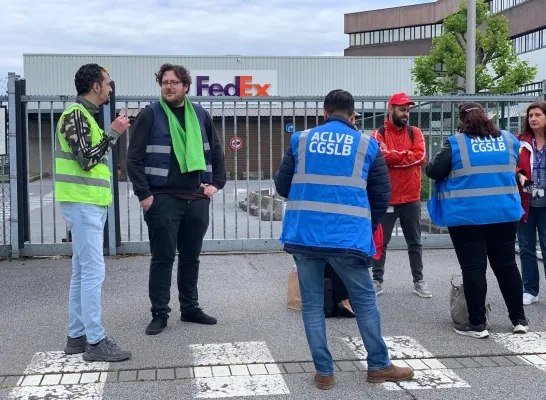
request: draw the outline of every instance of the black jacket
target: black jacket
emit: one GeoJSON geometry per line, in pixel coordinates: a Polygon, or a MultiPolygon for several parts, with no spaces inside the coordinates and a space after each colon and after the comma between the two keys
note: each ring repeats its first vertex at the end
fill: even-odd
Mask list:
{"type": "MultiPolygon", "coordinates": [[[[154,124],[154,116],[152,110],[147,107],[141,110],[130,129],[130,138],[127,156],[127,169],[129,177],[132,183],[134,192],[140,202],[155,193],[190,194],[202,194],[203,190],[200,186],[202,182],[202,171],[189,172],[182,174],[173,148],[171,152],[171,162],[166,184],[161,187],[150,187],[145,172],[146,149],[151,131],[154,124]]],[[[210,114],[205,110],[206,117],[204,124],[211,151],[213,179],[213,185],[220,191],[226,183],[226,169],[223,149],[210,114]]],[[[184,107],[171,108],[183,128],[185,128],[184,107]]]]}
{"type": "Polygon", "coordinates": [[[448,138],[438,153],[425,165],[425,172],[426,176],[433,180],[437,181],[441,181],[446,179],[449,175],[452,168],[452,148],[448,138]]]}
{"type": "MultiPolygon", "coordinates": [[[[370,205],[372,222],[373,233],[384,216],[390,204],[391,192],[391,186],[386,163],[380,148],[379,148],[375,159],[369,171],[367,183],[367,192],[370,205]]],[[[295,161],[291,147],[289,146],[286,151],[281,165],[274,175],[274,181],[277,193],[281,196],[287,198],[289,193],[293,176],[295,172],[295,161]]],[[[352,127],[348,119],[340,117],[331,117],[324,122],[326,123],[333,120],[338,120],[343,122],[352,127]]],[[[373,137],[369,140],[375,140],[373,137]]]]}

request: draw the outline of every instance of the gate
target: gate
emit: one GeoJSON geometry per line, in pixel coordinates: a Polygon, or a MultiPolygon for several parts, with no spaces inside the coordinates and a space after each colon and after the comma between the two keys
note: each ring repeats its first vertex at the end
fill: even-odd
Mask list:
{"type": "MultiPolygon", "coordinates": [[[[281,231],[285,200],[276,195],[272,178],[280,164],[292,133],[319,125],[323,122],[322,97],[265,97],[261,98],[202,97],[191,99],[200,103],[211,115],[219,138],[224,147],[228,180],[224,189],[212,196],[210,212],[210,223],[203,247],[204,252],[273,251],[282,249],[278,239],[281,231]]],[[[56,124],[61,113],[75,99],[64,96],[25,96],[25,81],[11,74],[9,78],[8,96],[0,97],[0,106],[7,109],[9,139],[7,156],[2,156],[0,142],[0,167],[4,173],[0,194],[4,203],[0,213],[0,257],[71,255],[70,234],[66,229],[54,192],[54,139],[56,124]]],[[[477,101],[483,104],[489,114],[501,127],[517,133],[521,127],[526,104],[544,98],[542,86],[513,95],[492,96],[413,97],[416,104],[411,111],[409,124],[422,128],[427,146],[427,159],[437,152],[447,137],[453,134],[457,127],[457,104],[462,101],[477,101]]],[[[127,174],[126,157],[131,135],[130,128],[119,140],[109,159],[109,165],[113,171],[114,204],[109,208],[104,241],[105,255],[150,253],[147,230],[138,201],[127,174]]],[[[367,135],[383,124],[389,96],[355,98],[358,116],[357,127],[367,135]]],[[[116,96],[114,90],[110,104],[102,107],[97,119],[102,128],[107,127],[121,111],[133,120],[142,108],[158,98],[116,96]]],[[[432,182],[422,174],[422,214],[423,248],[452,248],[447,231],[432,224],[426,210],[426,203],[432,192],[432,182]]],[[[397,225],[389,248],[405,248],[406,244],[397,225]]]]}

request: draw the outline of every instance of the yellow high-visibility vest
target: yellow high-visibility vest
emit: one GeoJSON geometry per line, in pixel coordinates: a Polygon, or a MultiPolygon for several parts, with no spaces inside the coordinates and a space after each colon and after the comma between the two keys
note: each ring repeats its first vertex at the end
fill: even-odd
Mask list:
{"type": "Polygon", "coordinates": [[[55,160],[55,195],[56,201],[63,202],[72,202],[85,203],[103,206],[109,206],[112,201],[112,193],[110,180],[111,174],[108,168],[106,157],[89,171],[83,170],[80,166],[72,152],[67,142],[61,134],[61,129],[63,121],[67,114],[76,109],[80,110],[87,119],[90,125],[91,142],[92,146],[97,145],[101,140],[103,136],[103,131],[98,125],[92,115],[87,111],[83,105],[74,103],[63,112],[60,118],[57,126],[55,160]]]}

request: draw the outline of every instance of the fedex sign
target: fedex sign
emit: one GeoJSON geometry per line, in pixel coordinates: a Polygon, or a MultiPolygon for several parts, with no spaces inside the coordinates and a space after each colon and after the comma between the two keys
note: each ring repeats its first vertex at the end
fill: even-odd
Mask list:
{"type": "MultiPolygon", "coordinates": [[[[192,73],[195,90],[194,96],[219,96],[252,97],[256,96],[263,97],[276,95],[277,77],[276,71],[208,71],[206,72],[192,73]]],[[[192,95],[192,89],[189,94],[192,95]]]]}

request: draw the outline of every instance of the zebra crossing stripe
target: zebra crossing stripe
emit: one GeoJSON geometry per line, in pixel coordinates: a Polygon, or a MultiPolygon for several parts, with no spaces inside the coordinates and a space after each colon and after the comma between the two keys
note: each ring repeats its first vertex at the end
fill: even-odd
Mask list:
{"type": "Polygon", "coordinates": [[[9,400],[45,399],[52,400],[62,399],[81,400],[101,400],[107,376],[108,363],[99,362],[88,363],[84,361],[80,355],[65,355],[63,351],[37,352],[23,373],[17,385],[8,396],[9,400]]]}
{"type": "MultiPolygon", "coordinates": [[[[393,336],[389,337],[384,337],[384,341],[389,351],[389,355],[394,365],[414,368],[414,377],[411,381],[400,382],[396,384],[391,382],[383,383],[383,387],[388,390],[405,390],[438,389],[467,388],[471,387],[467,382],[462,379],[453,371],[447,368],[416,340],[407,336],[393,336]]],[[[355,354],[359,358],[364,359],[368,356],[361,337],[343,337],[342,340],[355,354]]],[[[366,361],[360,361],[365,370],[367,366],[366,361]]]]}
{"type": "Polygon", "coordinates": [[[528,365],[532,365],[541,370],[546,372],[546,332],[530,332],[525,334],[501,333],[495,333],[490,335],[492,339],[513,353],[518,354],[518,358],[528,365]]]}
{"type": "Polygon", "coordinates": [[[194,385],[196,398],[220,398],[254,396],[277,395],[290,394],[288,387],[265,342],[240,342],[236,343],[221,343],[190,345],[194,360],[194,385]]]}

